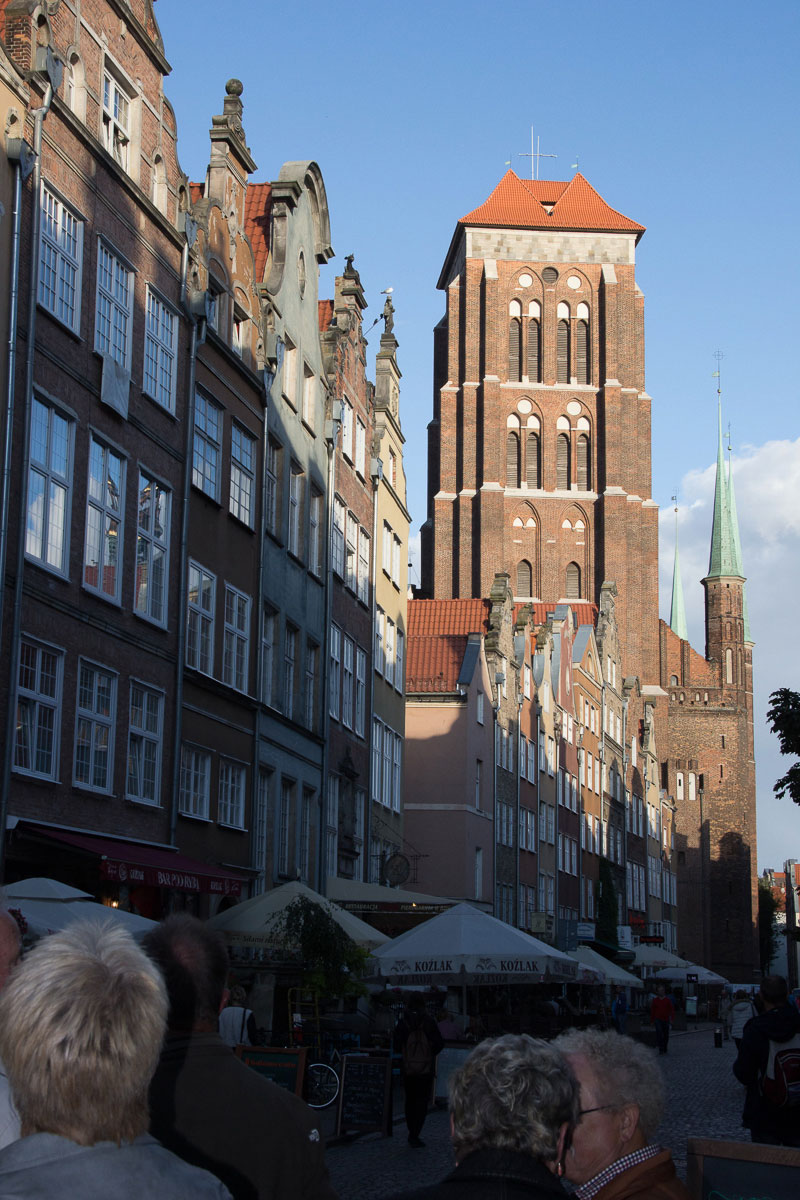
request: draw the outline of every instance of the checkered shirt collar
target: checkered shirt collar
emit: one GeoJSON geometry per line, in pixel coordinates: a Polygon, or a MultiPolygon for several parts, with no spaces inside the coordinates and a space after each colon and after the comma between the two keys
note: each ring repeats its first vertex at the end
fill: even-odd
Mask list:
{"type": "Polygon", "coordinates": [[[575,1200],[592,1200],[601,1190],[608,1183],[630,1169],[656,1156],[662,1152],[662,1147],[658,1145],[650,1145],[633,1152],[615,1161],[593,1178],[577,1188],[573,1194],[575,1200]]]}

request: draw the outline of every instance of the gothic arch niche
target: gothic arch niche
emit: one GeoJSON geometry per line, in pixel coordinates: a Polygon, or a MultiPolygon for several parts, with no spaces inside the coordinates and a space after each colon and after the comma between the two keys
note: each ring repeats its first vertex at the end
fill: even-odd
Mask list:
{"type": "Polygon", "coordinates": [[[577,308],[576,339],[576,377],[579,384],[589,384],[591,380],[591,338],[589,306],[584,302],[580,302],[577,308]]]}
{"type": "Polygon", "coordinates": [[[530,572],[529,591],[519,591],[519,574],[516,575],[513,581],[517,589],[515,594],[525,599],[534,598],[539,595],[539,584],[537,566],[540,561],[539,545],[540,541],[540,517],[531,503],[523,503],[516,511],[511,523],[512,545],[511,558],[519,563],[525,563],[530,572]]]}
{"type": "Polygon", "coordinates": [[[581,598],[582,579],[580,566],[573,561],[567,564],[565,575],[565,597],[569,600],[576,600],[581,598]]]}
{"type": "Polygon", "coordinates": [[[515,414],[510,414],[507,420],[506,451],[506,488],[519,488],[521,484],[521,456],[520,433],[520,418],[515,414]]]}
{"type": "Polygon", "coordinates": [[[557,305],[557,383],[570,383],[570,310],[569,305],[562,301],[557,305]]]}
{"type": "Polygon", "coordinates": [[[562,416],[557,419],[556,454],[556,490],[565,491],[571,489],[571,447],[569,418],[562,416]]]}
{"type": "Polygon", "coordinates": [[[86,86],[84,66],[77,49],[72,48],[67,52],[64,77],[64,94],[65,100],[70,109],[79,120],[85,122],[86,116],[86,86]]]}
{"type": "Polygon", "coordinates": [[[165,163],[161,154],[157,153],[153,159],[152,182],[152,200],[154,205],[162,214],[166,214],[167,202],[167,180],[165,163]]]}
{"type": "Polygon", "coordinates": [[[522,307],[520,301],[516,299],[512,299],[509,304],[508,360],[508,382],[520,382],[522,377],[522,307]]]}
{"type": "Polygon", "coordinates": [[[531,564],[527,559],[522,559],[517,563],[515,597],[517,599],[531,599],[533,596],[533,577],[531,564]]]}
{"type": "Polygon", "coordinates": [[[530,382],[541,382],[541,306],[538,300],[532,300],[528,306],[528,316],[526,329],[527,339],[526,368],[527,376],[530,382]]]}
{"type": "Polygon", "coordinates": [[[576,455],[577,459],[577,486],[579,491],[590,491],[592,487],[591,429],[589,420],[583,416],[579,416],[577,423],[576,455]]]}
{"type": "Polygon", "coordinates": [[[540,489],[542,484],[541,435],[541,420],[536,414],[530,414],[527,419],[525,433],[525,474],[526,484],[529,489],[540,489]]]}
{"type": "Polygon", "coordinates": [[[725,651],[725,682],[728,684],[734,684],[733,671],[733,654],[731,649],[727,648],[725,651]]]}

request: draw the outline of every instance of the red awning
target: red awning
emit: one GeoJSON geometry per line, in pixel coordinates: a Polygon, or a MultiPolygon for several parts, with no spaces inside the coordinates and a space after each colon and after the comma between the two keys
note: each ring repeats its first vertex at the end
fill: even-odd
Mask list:
{"type": "Polygon", "coordinates": [[[98,856],[101,878],[133,886],[143,885],[172,888],[184,891],[239,897],[246,877],[165,849],[90,835],[38,827],[36,832],[54,840],[98,856]]]}

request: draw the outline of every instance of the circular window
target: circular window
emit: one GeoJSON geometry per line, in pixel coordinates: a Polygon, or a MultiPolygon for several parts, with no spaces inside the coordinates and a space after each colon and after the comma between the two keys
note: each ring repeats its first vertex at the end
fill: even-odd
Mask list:
{"type": "Polygon", "coordinates": [[[567,413],[573,416],[580,414],[582,407],[579,401],[573,400],[568,403],[566,407],[567,413]]]}
{"type": "Polygon", "coordinates": [[[580,289],[582,285],[582,280],[577,275],[572,275],[568,277],[567,283],[570,288],[574,290],[580,289]]]}
{"type": "Polygon", "coordinates": [[[301,299],[304,295],[306,284],[306,266],[303,251],[301,250],[298,256],[297,270],[298,278],[298,283],[301,299]]]}
{"type": "Polygon", "coordinates": [[[558,278],[558,271],[552,267],[546,267],[542,272],[542,277],[545,282],[549,284],[552,284],[556,282],[558,278]]]}
{"type": "Polygon", "coordinates": [[[520,275],[518,280],[519,286],[527,288],[533,283],[532,276],[528,273],[524,273],[520,275]]]}
{"type": "Polygon", "coordinates": [[[520,413],[525,414],[529,414],[532,410],[532,404],[530,400],[523,398],[518,403],[517,408],[520,413]]]}

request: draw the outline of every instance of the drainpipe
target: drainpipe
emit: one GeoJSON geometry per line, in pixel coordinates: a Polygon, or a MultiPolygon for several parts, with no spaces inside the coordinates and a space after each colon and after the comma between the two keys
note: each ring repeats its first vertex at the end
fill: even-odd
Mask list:
{"type": "MultiPolygon", "coordinates": [[[[257,590],[258,616],[257,620],[258,638],[256,657],[256,673],[254,694],[257,702],[254,711],[254,727],[251,794],[251,813],[256,814],[259,798],[260,741],[263,659],[264,599],[266,526],[266,472],[268,457],[268,420],[270,395],[273,377],[265,367],[261,375],[264,399],[264,415],[262,433],[261,510],[258,530],[259,546],[257,590]]],[[[266,890],[266,856],[261,886],[262,892],[266,890]]],[[[256,822],[254,816],[250,823],[255,830],[256,822]]],[[[254,859],[251,842],[251,863],[254,859]]],[[[257,848],[260,862],[261,848],[257,848]]]]}
{"type": "MultiPolygon", "coordinates": [[[[332,547],[334,500],[336,473],[335,449],[341,422],[341,401],[333,401],[333,415],[330,421],[326,421],[325,438],[328,459],[327,470],[327,525],[325,578],[326,582],[325,613],[325,626],[322,644],[323,660],[322,667],[323,737],[321,772],[318,870],[318,891],[324,896],[326,892],[327,870],[326,852],[327,790],[327,781],[329,761],[330,711],[329,694],[329,654],[332,611],[332,592],[333,580],[332,547]]],[[[346,529],[343,534],[346,553],[346,529]]]]}
{"type": "MultiPolygon", "coordinates": [[[[10,650],[8,698],[4,761],[0,799],[0,882],[3,878],[5,862],[5,836],[10,790],[12,748],[14,744],[16,713],[15,697],[18,677],[25,555],[25,540],[28,494],[28,479],[30,460],[30,420],[33,391],[41,216],[40,190],[41,182],[41,155],[43,122],[49,111],[55,90],[60,84],[62,68],[48,50],[48,80],[41,106],[32,112],[34,124],[32,185],[32,204],[26,362],[25,367],[23,445],[21,468],[18,538],[10,650]]],[[[14,387],[11,361],[9,367],[9,393],[14,387]]],[[[6,441],[13,435],[10,423],[6,435],[6,441]]],[[[14,337],[16,331],[12,323],[9,337],[14,337]]],[[[15,192],[20,188],[17,178],[15,192]]],[[[0,579],[0,584],[4,589],[4,579],[0,579]]]]}
{"type": "Polygon", "coordinates": [[[374,722],[372,718],[374,711],[375,673],[374,653],[377,610],[377,565],[378,507],[378,492],[383,476],[383,464],[380,458],[372,457],[370,464],[373,494],[372,550],[371,575],[370,622],[371,652],[367,660],[372,664],[368,672],[370,684],[370,704],[365,713],[365,720],[369,720],[369,728],[367,732],[367,743],[369,747],[369,764],[364,843],[366,874],[365,882],[370,883],[371,865],[372,791],[372,769],[374,750],[374,722]]]}
{"type": "Polygon", "coordinates": [[[519,899],[520,893],[520,823],[521,801],[521,781],[520,777],[521,757],[521,712],[524,699],[518,672],[517,679],[518,687],[517,702],[518,706],[517,727],[516,786],[515,839],[515,892],[514,907],[517,914],[516,925],[519,929],[521,916],[519,899]]]}

